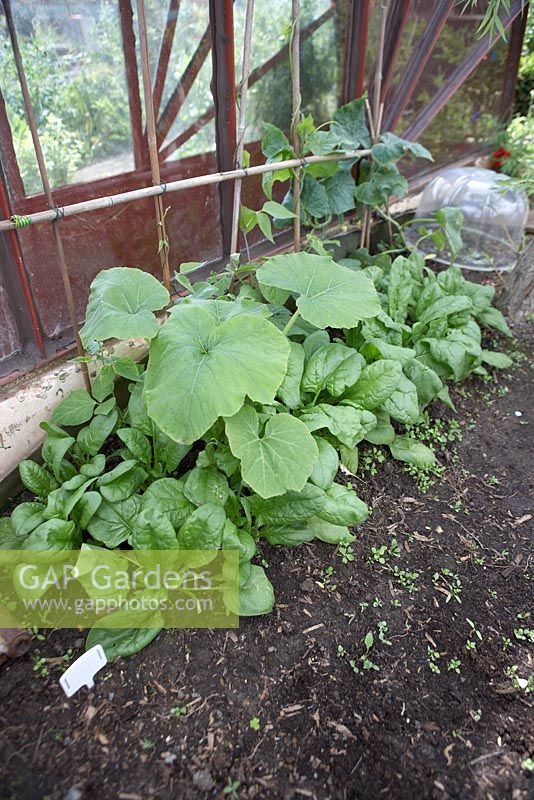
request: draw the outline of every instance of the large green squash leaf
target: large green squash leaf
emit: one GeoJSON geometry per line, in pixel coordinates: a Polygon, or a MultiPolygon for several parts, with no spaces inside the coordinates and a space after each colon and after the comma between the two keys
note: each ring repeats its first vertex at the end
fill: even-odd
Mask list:
{"type": "Polygon", "coordinates": [[[203,435],[213,424],[219,416],[231,416],[239,410],[247,396],[252,400],[266,404],[272,402],[286,372],[290,349],[288,339],[268,321],[259,317],[242,315],[227,320],[219,324],[214,316],[204,308],[184,305],[177,309],[163,326],[151,346],[145,384],[148,413],[160,428],[177,442],[192,443],[203,435]]]}
{"type": "Polygon", "coordinates": [[[309,322],[319,328],[324,329],[328,327],[347,328],[355,327],[359,320],[375,316],[380,312],[380,305],[377,293],[371,280],[360,272],[355,272],[336,263],[328,257],[303,253],[292,253],[273,257],[258,269],[256,273],[258,280],[267,285],[288,290],[297,295],[296,303],[302,317],[309,322]]]}
{"type": "Polygon", "coordinates": [[[100,272],[92,282],[86,313],[86,322],[80,332],[81,339],[86,348],[92,341],[103,341],[110,338],[124,339],[137,338],[151,339],[156,335],[158,327],[156,318],[153,312],[165,308],[170,299],[167,290],[151,275],[136,268],[124,267],[117,267],[100,272]]]}
{"type": "Polygon", "coordinates": [[[267,498],[282,494],[289,490],[300,491],[304,486],[319,455],[318,447],[305,424],[289,414],[283,413],[269,418],[263,431],[260,433],[260,421],[256,410],[250,406],[244,406],[238,413],[226,420],[226,431],[232,453],[241,460],[242,475],[245,482],[262,497],[267,498]]]}

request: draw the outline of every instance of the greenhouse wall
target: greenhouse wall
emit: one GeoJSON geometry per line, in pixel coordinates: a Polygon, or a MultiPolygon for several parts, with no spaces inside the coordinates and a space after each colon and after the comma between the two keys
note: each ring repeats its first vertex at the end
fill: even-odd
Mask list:
{"type": "MultiPolygon", "coordinates": [[[[130,0],[67,0],[43,3],[32,0],[11,0],[10,5],[56,207],[152,185],[145,119],[136,4],[130,0]]],[[[463,13],[455,0],[391,0],[388,6],[381,99],[385,104],[384,127],[420,141],[434,153],[435,167],[471,159],[487,149],[498,125],[510,113],[526,16],[522,0],[512,0],[504,23],[509,32],[507,43],[496,34],[477,39],[484,2],[463,13]]],[[[162,183],[235,167],[237,78],[240,74],[246,0],[145,0],[149,52],[157,126],[157,141],[162,183]]],[[[73,339],[51,224],[0,233],[0,378],[5,384],[71,350],[73,339]]],[[[338,106],[366,92],[372,97],[382,3],[370,0],[303,0],[301,14],[301,62],[302,110],[327,123],[338,106]]],[[[81,214],[59,221],[78,319],[82,320],[90,282],[98,271],[116,265],[134,265],[159,276],[158,234],[152,198],[146,198],[116,207],[81,214]]],[[[289,130],[292,111],[289,47],[291,0],[256,2],[252,45],[246,146],[254,165],[261,161],[262,120],[289,130]]],[[[30,214],[47,208],[7,27],[5,0],[0,15],[0,218],[30,214]]],[[[164,197],[172,269],[187,261],[204,262],[214,270],[230,255],[233,184],[200,187],[164,197]]],[[[253,176],[243,183],[243,203],[254,208],[261,204],[261,179],[253,176]]],[[[411,179],[422,177],[415,163],[406,167],[411,179]]]]}

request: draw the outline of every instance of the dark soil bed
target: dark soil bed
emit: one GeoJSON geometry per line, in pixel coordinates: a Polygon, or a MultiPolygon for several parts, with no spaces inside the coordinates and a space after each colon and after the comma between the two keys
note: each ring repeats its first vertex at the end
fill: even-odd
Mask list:
{"type": "Polygon", "coordinates": [[[475,378],[451,391],[458,410],[456,416],[437,405],[432,414],[458,421],[462,441],[447,442],[438,457],[445,469],[423,495],[399,463],[377,461],[370,450],[365,460],[373,474],[355,481],[358,492],[373,508],[368,522],[359,528],[352,561],[322,542],[293,549],[264,547],[261,552],[277,594],[277,606],[269,617],[242,620],[239,631],[166,631],[138,656],[112,664],[98,675],[94,692],[84,690],[67,702],[57,681],[68,660],[83,652],[83,639],[78,631],[56,631],[34,641],[30,655],[0,667],[0,798],[163,800],[167,798],[450,798],[519,799],[533,796],[534,721],[534,652],[523,629],[534,629],[532,479],[532,370],[521,352],[530,352],[526,329],[517,330],[515,367],[490,382],[475,378]],[[375,639],[368,656],[375,668],[363,670],[364,639],[371,630],[375,639]],[[370,548],[389,547],[382,565],[370,548]]]}

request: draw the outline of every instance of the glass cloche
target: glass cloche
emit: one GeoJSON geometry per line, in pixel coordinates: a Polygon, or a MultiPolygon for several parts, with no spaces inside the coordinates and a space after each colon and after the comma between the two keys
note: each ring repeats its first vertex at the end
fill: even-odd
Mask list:
{"type": "MultiPolygon", "coordinates": [[[[528,208],[527,198],[523,192],[515,188],[506,189],[507,176],[498,174],[491,170],[473,167],[453,167],[444,170],[429,182],[422,194],[413,225],[409,227],[406,236],[408,242],[426,254],[435,253],[435,244],[428,238],[419,242],[421,225],[430,230],[438,225],[428,221],[436,212],[445,207],[460,208],[464,218],[461,234],[464,246],[454,262],[464,269],[483,271],[508,271],[516,265],[518,251],[523,240],[528,208]]],[[[449,264],[449,253],[444,249],[436,253],[435,260],[441,263],[449,264]]]]}

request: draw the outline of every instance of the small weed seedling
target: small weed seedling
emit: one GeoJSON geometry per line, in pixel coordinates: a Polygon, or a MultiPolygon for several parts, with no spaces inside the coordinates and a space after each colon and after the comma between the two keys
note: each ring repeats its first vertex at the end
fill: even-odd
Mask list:
{"type": "Polygon", "coordinates": [[[458,659],[450,659],[447,665],[449,671],[452,671],[459,675],[461,671],[461,661],[458,659]]]}
{"type": "Polygon", "coordinates": [[[427,662],[430,670],[435,674],[440,674],[441,672],[437,662],[439,661],[441,657],[438,651],[431,647],[432,646],[427,646],[427,662]]]}
{"type": "Polygon", "coordinates": [[[390,557],[400,557],[400,551],[397,540],[396,538],[392,538],[389,547],[386,544],[379,547],[371,547],[371,555],[369,560],[382,566],[386,565],[390,557]]]}
{"type": "Polygon", "coordinates": [[[169,714],[174,717],[179,718],[187,715],[187,707],[185,706],[175,706],[170,709],[169,714]]]}
{"type": "Polygon", "coordinates": [[[226,787],[224,787],[223,791],[223,795],[230,798],[232,800],[236,800],[239,796],[239,792],[241,784],[239,780],[233,780],[229,777],[226,787]]]}
{"type": "Polygon", "coordinates": [[[369,631],[364,638],[364,645],[365,649],[363,654],[357,659],[350,659],[349,664],[352,670],[355,674],[359,674],[363,671],[367,671],[372,670],[379,671],[379,666],[372,661],[369,654],[373,647],[374,641],[374,637],[372,631],[369,631]]]}
{"type": "Polygon", "coordinates": [[[261,726],[260,723],[259,719],[260,718],[254,717],[250,719],[249,724],[249,728],[254,731],[259,731],[261,726]]]}
{"type": "Polygon", "coordinates": [[[526,628],[514,628],[514,634],[515,638],[519,641],[531,644],[534,644],[534,629],[526,628]]]}
{"type": "Polygon", "coordinates": [[[46,678],[50,675],[50,670],[48,666],[44,657],[35,656],[33,663],[33,671],[37,673],[41,678],[46,678]]]}
{"type": "Polygon", "coordinates": [[[447,568],[443,568],[438,572],[437,570],[432,576],[432,580],[435,587],[446,594],[446,603],[449,603],[451,599],[455,599],[460,605],[461,603],[460,597],[462,590],[462,584],[458,575],[447,568]]]}
{"type": "Polygon", "coordinates": [[[471,629],[471,632],[466,642],[466,649],[469,651],[476,651],[476,643],[475,638],[482,642],[483,638],[481,631],[479,630],[474,622],[468,618],[465,618],[471,629]]]}
{"type": "Polygon", "coordinates": [[[378,633],[378,637],[379,641],[386,645],[391,646],[391,641],[387,639],[388,629],[388,625],[386,621],[382,620],[377,623],[378,633]]]}
{"type": "Polygon", "coordinates": [[[393,573],[396,578],[398,583],[402,588],[407,590],[409,594],[413,594],[419,591],[419,588],[416,583],[420,577],[420,573],[417,571],[408,571],[395,566],[393,569],[393,573]]]}
{"type": "Polygon", "coordinates": [[[379,465],[386,461],[386,457],[382,448],[374,445],[367,449],[365,451],[360,457],[360,471],[364,474],[368,474],[372,476],[378,475],[379,465]]]}
{"type": "Polygon", "coordinates": [[[337,588],[337,583],[334,582],[334,567],[330,565],[321,571],[321,581],[316,581],[317,585],[321,588],[333,593],[337,588]]]}
{"type": "Polygon", "coordinates": [[[338,546],[338,553],[341,559],[343,564],[346,564],[354,561],[355,557],[352,545],[349,541],[341,541],[338,546]]]}

